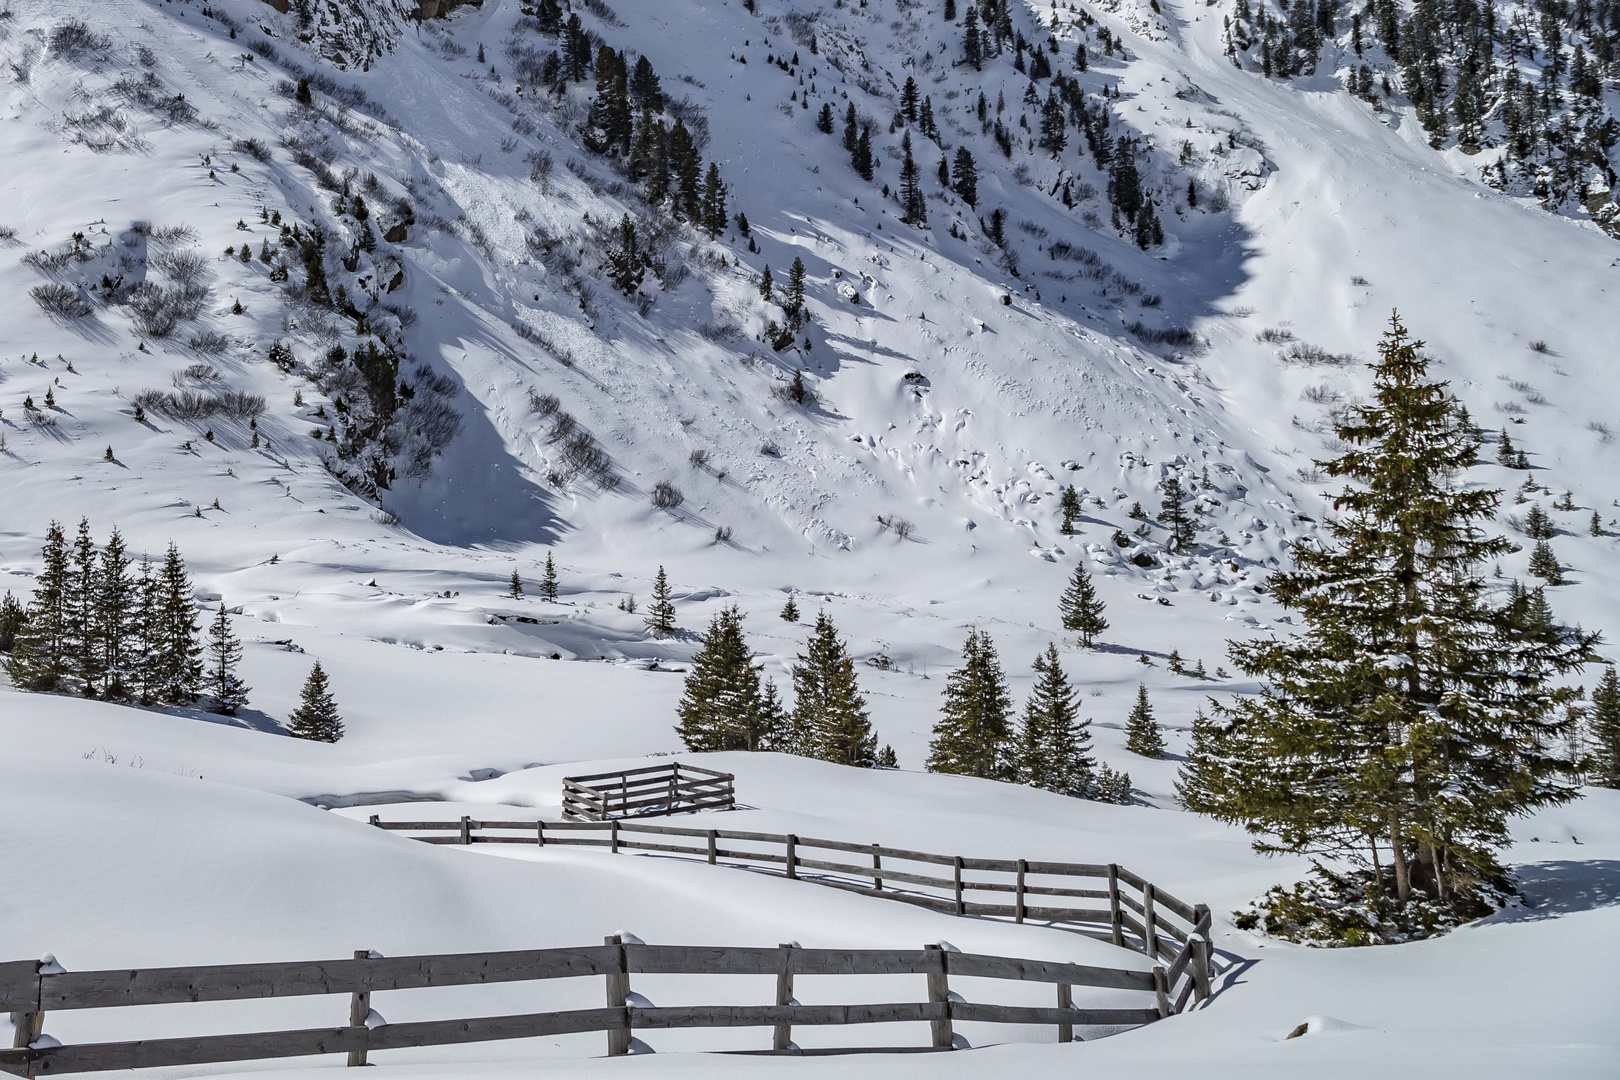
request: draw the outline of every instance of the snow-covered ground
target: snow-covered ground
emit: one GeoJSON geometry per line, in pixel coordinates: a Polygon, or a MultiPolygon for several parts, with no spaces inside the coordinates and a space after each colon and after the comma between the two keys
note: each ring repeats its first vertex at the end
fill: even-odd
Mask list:
{"type": "MultiPolygon", "coordinates": [[[[592,248],[591,226],[638,209],[568,127],[571,113],[516,93],[507,40],[549,49],[506,0],[413,26],[366,70],[333,71],[298,43],[290,18],[257,1],[14,3],[0,18],[0,152],[5,178],[0,255],[0,588],[26,595],[49,520],[120,528],[136,552],[180,544],[205,599],[232,609],[253,704],[238,723],[0,690],[6,888],[0,890],[0,960],[51,952],[70,968],[580,944],[623,930],[649,941],[903,945],[939,940],[1014,955],[1086,960],[1101,946],[1055,930],[970,922],[732,871],[585,852],[501,857],[421,846],[352,821],[424,797],[445,814],[554,813],[560,776],[679,750],[672,714],[696,634],[724,604],[741,605],[750,640],[780,684],[807,631],[776,616],[791,590],[807,617],[823,607],[852,642],[872,715],[903,771],[858,773],[807,761],[727,756],[747,808],[727,824],[977,854],[1117,861],[1212,909],[1227,973],[1207,1010],[1077,1047],[1033,1045],[1037,1032],[968,1032],[1009,1045],[942,1057],[779,1061],[662,1055],[596,1063],[594,1038],[376,1055],[387,1069],[496,1076],[546,1054],[548,1069],[871,1073],[1132,1070],[1150,1075],[1613,1075],[1620,924],[1620,803],[1607,791],[1521,824],[1510,856],[1525,880],[1527,905],[1428,944],[1330,953],[1259,940],[1230,927],[1230,910],[1306,867],[1252,856],[1245,836],[1174,808],[1173,781],[1188,722],[1204,699],[1254,688],[1168,674],[1171,650],[1216,672],[1228,638],[1279,629],[1264,578],[1325,511],[1310,460],[1328,453],[1327,413],[1366,389],[1362,368],[1285,361],[1286,338],[1365,359],[1396,307],[1484,428],[1507,428],[1534,470],[1480,466],[1476,478],[1513,491],[1528,475],[1578,508],[1552,512],[1569,586],[1550,591],[1560,617],[1620,634],[1614,532],[1588,537],[1586,520],[1615,512],[1614,240],[1481,186],[1399,110],[1376,114],[1327,82],[1270,83],[1222,58],[1220,6],[1126,0],[1090,9],[1127,44],[1129,61],[1095,55],[1085,86],[1119,85],[1114,111],[1170,161],[1185,138],[1199,185],[1230,208],[1165,215],[1166,247],[1146,254],[1047,195],[1060,170],[1099,181],[1078,150],[1006,162],[966,110],[981,87],[1016,114],[1026,81],[1002,59],[980,75],[953,64],[960,35],[926,5],[770,3],[617,0],[618,23],[580,11],[611,45],[650,57],[669,92],[707,113],[710,144],[760,250],[733,231],[683,252],[690,274],[641,313],[583,260],[588,299],[530,240],[592,248]],[[408,352],[448,382],[464,425],[427,476],[362,499],[336,481],[311,430],[334,420],[336,401],[265,361],[271,342],[289,341],[306,369],[340,333],[223,248],[278,239],[259,209],[350,234],[289,144],[325,145],[330,166],[379,176],[378,208],[409,191],[418,224],[377,252],[406,273],[384,302],[414,309],[408,352]],[[1104,761],[1131,774],[1141,805],[1115,808],[920,771],[945,674],[970,626],[990,632],[1021,699],[1036,651],[1058,639],[1104,761]],[[119,259],[192,248],[207,255],[211,295],[203,316],[163,341],[140,335],[121,304],[58,322],[28,298],[37,284],[119,274],[119,259]],[[897,182],[898,134],[884,134],[899,82],[915,72],[950,144],[971,145],[983,171],[977,215],[935,184],[938,149],[915,137],[932,227],[906,229],[878,186],[897,182]],[[1170,473],[1196,483],[1204,521],[1196,553],[1169,555],[1159,528],[1124,552],[1111,541],[1170,473]],[[559,453],[529,394],[551,394],[612,456],[620,487],[555,482],[559,453]],[[257,448],[246,422],[132,416],[138,392],[181,386],[263,394],[257,448]],[[759,301],[754,276],[768,264],[780,283],[796,254],[810,272],[810,348],[777,353],[755,338],[782,310],[759,301]],[[314,658],[328,669],[349,733],[336,747],[289,740],[279,729],[314,658]],[[1077,559],[1090,560],[1113,627],[1091,651],[1060,635],[1054,601],[1077,559]],[[271,30],[277,56],[362,89],[375,106],[299,117],[258,25],[271,30]],[[877,123],[878,180],[866,185],[813,117],[844,94],[877,123]],[[1121,726],[1139,682],[1170,729],[1171,757],[1150,762],[1124,752],[1121,726]],[[645,597],[660,564],[670,572],[684,636],[656,642],[618,601],[645,597]],[[170,122],[113,84],[148,73],[198,117],[170,122]],[[1023,277],[1009,275],[977,218],[1002,207],[1023,277]],[[77,16],[107,42],[72,56],[52,48],[52,29],[77,16]],[[1057,493],[1072,481],[1086,498],[1079,536],[1057,533],[1057,493]],[[1145,345],[1127,326],[1194,328],[1198,351],[1145,345]],[[77,232],[94,255],[45,274],[22,256],[71,246],[77,232]],[[1057,240],[1092,251],[1115,272],[1096,280],[1050,250],[1057,240]],[[805,410],[772,393],[798,367],[821,398],[805,410]],[[559,604],[534,598],[548,552],[563,577],[559,604]],[[786,15],[815,13],[819,53],[796,40],[786,15]],[[674,512],[648,505],[659,480],[687,496],[674,512]],[[141,221],[195,230],[167,242],[131,231],[141,221]],[[878,526],[880,513],[914,522],[909,539],[878,526]],[[531,179],[533,152],[554,159],[548,178],[531,179]],[[798,52],[793,77],[766,60],[798,52]],[[516,568],[530,596],[503,595],[516,568]]],[[[162,1023],[233,1026],[335,1014],[333,1001],[199,1007],[162,1023]]],[[[563,991],[502,989],[378,1003],[390,1020],[498,1002],[551,1001],[563,991]]],[[[151,1032],[143,1018],[53,1018],[62,1038],[151,1032]]],[[[716,1033],[647,1037],[661,1051],[737,1045],[716,1033]]],[[[1016,12],[1030,39],[1048,5],[1016,12]]],[[[660,1005],[685,991],[649,983],[660,1005]]],[[[1528,550],[1501,568],[1523,578],[1528,550]]]]}

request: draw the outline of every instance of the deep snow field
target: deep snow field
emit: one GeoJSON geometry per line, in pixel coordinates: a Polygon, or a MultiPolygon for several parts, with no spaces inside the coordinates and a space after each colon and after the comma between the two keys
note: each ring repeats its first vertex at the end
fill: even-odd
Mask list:
{"type": "MultiPolygon", "coordinates": [[[[744,803],[723,825],[975,854],[1121,863],[1214,912],[1219,991],[1204,1010],[1076,1046],[1038,1045],[1049,1031],[963,1027],[971,1054],[766,1060],[681,1052],[752,1047],[757,1031],[646,1034],[650,1054],[600,1061],[600,1036],[374,1054],[379,1068],[435,1076],[555,1075],[1059,1075],[1114,1069],[1142,1076],[1613,1076],[1620,1045],[1620,793],[1603,791],[1515,826],[1524,904],[1435,941],[1369,950],[1312,950],[1234,930],[1230,912],[1308,865],[1253,856],[1246,835],[1177,809],[1172,786],[1189,723],[1205,699],[1255,687],[1168,674],[1170,651],[1215,673],[1230,637],[1289,630],[1262,588],[1326,508],[1311,461],[1329,453],[1328,410],[1366,390],[1362,367],[1288,363],[1262,329],[1365,360],[1396,306],[1482,427],[1508,428],[1546,492],[1571,492],[1575,511],[1551,511],[1568,585],[1548,591],[1560,617],[1620,636],[1615,530],[1588,537],[1586,520],[1616,511],[1615,240],[1477,184],[1475,164],[1432,151],[1401,109],[1375,114],[1322,79],[1273,84],[1222,58],[1220,7],[1179,0],[1092,7],[1127,44],[1129,61],[1096,59],[1087,86],[1118,82],[1117,113],[1165,146],[1193,139],[1200,185],[1227,195],[1228,211],[1166,216],[1167,245],[1146,255],[1046,196],[1058,165],[1037,159],[1023,181],[963,112],[972,84],[1017,104],[1025,81],[1002,63],[977,76],[946,64],[958,43],[926,6],[762,0],[756,17],[735,0],[615,0],[620,27],[581,11],[610,43],[650,57],[666,88],[708,114],[710,144],[760,250],[731,232],[685,252],[692,273],[641,313],[582,263],[589,295],[530,253],[537,233],[589,249],[587,226],[634,209],[553,108],[517,96],[503,46],[519,22],[516,0],[495,0],[416,26],[367,69],[333,70],[297,43],[290,19],[258,1],[14,0],[0,12],[0,227],[0,460],[0,587],[27,596],[48,522],[121,529],[136,553],[179,543],[205,602],[230,608],[253,704],[238,720],[17,693],[0,684],[0,961],[51,954],[70,969],[582,945],[622,930],[649,942],[964,947],[1027,957],[1117,963],[1109,947],[1051,928],[963,920],[728,869],[585,851],[488,854],[430,847],[364,827],[365,816],[502,816],[556,815],[560,778],[679,751],[673,710],[697,634],[724,604],[741,605],[750,641],[781,686],[818,608],[850,639],[879,740],[895,746],[901,770],[866,772],[773,755],[717,755],[744,803]],[[426,476],[364,498],[339,484],[311,430],[335,409],[311,384],[264,361],[270,343],[288,340],[304,363],[337,338],[224,246],[276,239],[259,208],[339,231],[329,196],[284,148],[289,137],[326,139],[334,167],[370,172],[418,206],[407,240],[379,248],[406,276],[384,299],[417,312],[404,337],[413,358],[450,383],[464,426],[426,476]],[[920,771],[944,680],[970,626],[990,632],[1021,702],[1035,653],[1057,639],[1103,761],[1132,775],[1138,804],[1123,808],[920,771]],[[822,99],[887,120],[898,81],[915,70],[950,141],[971,144],[982,168],[980,208],[1004,206],[1023,278],[999,265],[973,212],[933,184],[938,150],[918,139],[932,228],[913,231],[811,123],[822,99]],[[98,275],[127,250],[135,222],[190,227],[210,260],[211,300],[201,319],[165,340],[142,338],[119,305],[61,323],[28,298],[48,277],[21,259],[85,233],[98,275]],[[245,423],[133,416],[132,399],[201,363],[267,402],[256,449],[245,423]],[[1159,528],[1135,544],[1158,565],[1134,566],[1110,539],[1171,473],[1199,482],[1199,550],[1171,556],[1159,528]],[[527,401],[548,393],[602,442],[621,480],[617,490],[554,481],[557,451],[527,401]],[[780,281],[796,254],[810,269],[811,348],[780,355],[755,339],[781,309],[760,303],[753,276],[768,263],[780,281]],[[244,59],[265,27],[282,59],[330,74],[380,106],[298,119],[271,58],[244,59]],[[288,739],[280,729],[315,658],[329,670],[348,736],[334,747],[288,739]],[[1060,633],[1055,600],[1077,559],[1090,562],[1112,626],[1091,651],[1060,633]],[[765,56],[800,50],[783,15],[820,12],[822,66],[810,110],[779,93],[801,87],[765,56]],[[1149,762],[1123,750],[1123,720],[1140,682],[1169,730],[1170,756],[1149,762]],[[646,598],[659,565],[673,582],[682,636],[659,642],[618,601],[646,598]],[[190,122],[167,121],[110,88],[140,70],[198,110],[190,122]],[[1042,246],[1059,239],[1094,250],[1137,290],[1074,276],[1042,246]],[[49,49],[51,29],[76,16],[107,41],[73,57],[49,49]],[[1080,535],[1059,536],[1055,497],[1071,481],[1086,499],[1080,535]],[[1147,345],[1126,327],[1193,327],[1199,350],[1147,345]],[[802,367],[821,404],[801,410],[772,393],[802,367]],[[559,603],[535,597],[547,553],[562,574],[559,603]],[[685,491],[674,512],[648,505],[659,480],[685,491]],[[223,353],[188,344],[206,328],[229,338],[223,353]],[[915,522],[909,539],[878,526],[879,513],[915,522]],[[532,152],[555,158],[544,183],[531,179],[532,152]],[[267,163],[232,146],[251,137],[272,149],[267,163]],[[797,626],[776,616],[791,591],[804,614],[797,626]],[[516,568],[530,595],[504,596],[516,568]]],[[[334,1022],[342,1003],[318,999],[47,1020],[63,1040],[334,1022]]],[[[566,990],[506,988],[377,999],[389,1020],[561,1000],[566,990]]],[[[920,1030],[814,1032],[801,1040],[921,1042],[920,1030]]],[[[659,1004],[687,1003],[689,990],[649,979],[635,988],[659,1004]]],[[[1526,474],[1485,463],[1474,477],[1510,493],[1526,474]]],[[[328,1059],[169,1072],[330,1069],[328,1059]]],[[[895,183],[898,136],[881,136],[879,182],[895,183]]],[[[1528,549],[1503,562],[1504,579],[1524,575],[1528,549]]]]}

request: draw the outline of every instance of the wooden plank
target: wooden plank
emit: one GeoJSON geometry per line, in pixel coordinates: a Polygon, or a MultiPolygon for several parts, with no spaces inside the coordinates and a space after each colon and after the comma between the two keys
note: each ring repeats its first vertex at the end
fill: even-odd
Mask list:
{"type": "Polygon", "coordinates": [[[895,848],[881,845],[878,850],[886,858],[926,863],[945,866],[953,866],[955,857],[895,848]]]}
{"type": "Polygon", "coordinates": [[[655,1029],[729,1027],[775,1027],[779,1025],[816,1026],[927,1021],[940,1023],[947,1010],[943,1003],[881,1003],[876,1004],[775,1006],[713,1006],[633,1007],[629,1010],[633,1027],[655,1029]]]}
{"type": "MultiPolygon", "coordinates": [[[[374,1050],[506,1040],[610,1029],[621,1022],[621,1010],[593,1009],[386,1025],[369,1030],[346,1027],[72,1045],[31,1051],[36,1075],[274,1059],[346,1052],[358,1049],[374,1050]]],[[[17,1062],[16,1051],[0,1053],[0,1067],[8,1068],[17,1062]]]]}
{"type": "Polygon", "coordinates": [[[938,973],[929,972],[926,977],[928,1000],[940,1010],[940,1016],[930,1021],[932,1046],[941,1049],[948,1049],[954,1045],[953,1028],[951,1016],[952,1005],[948,985],[948,965],[941,945],[933,944],[925,946],[925,950],[939,952],[941,961],[938,973]]]}
{"type": "Polygon", "coordinates": [[[1172,1014],[1180,1014],[1184,1009],[1195,988],[1195,984],[1190,980],[1184,986],[1171,1007],[1172,1014]]]}
{"type": "MultiPolygon", "coordinates": [[[[631,944],[624,947],[629,972],[639,974],[777,974],[784,962],[780,949],[719,946],[672,946],[631,944]]],[[[940,971],[941,959],[926,950],[862,950],[795,947],[787,961],[793,974],[923,974],[940,971]]]]}
{"type": "Polygon", "coordinates": [[[1105,878],[1109,876],[1109,864],[1087,864],[1031,860],[1028,865],[1030,873],[1066,876],[1105,878]]]}
{"type": "Polygon", "coordinates": [[[952,953],[947,957],[951,975],[1032,982],[1053,983],[1135,990],[1150,990],[1154,987],[1150,972],[966,953],[952,953]]]}
{"type": "MultiPolygon", "coordinates": [[[[784,952],[781,967],[777,976],[775,1005],[779,1007],[787,1007],[793,1005],[794,974],[792,968],[790,954],[794,947],[791,943],[782,943],[778,948],[784,952]]],[[[774,1026],[772,1046],[773,1050],[782,1051],[787,1050],[791,1043],[792,1023],[780,1023],[774,1026]]]]}
{"type": "Polygon", "coordinates": [[[848,874],[857,877],[874,877],[874,872],[871,868],[819,860],[806,859],[799,857],[796,861],[799,868],[848,874]]]}
{"type": "Polygon", "coordinates": [[[970,870],[1015,873],[1017,869],[1017,860],[980,858],[962,858],[964,869],[970,870]]]}
{"type": "Polygon", "coordinates": [[[773,863],[786,863],[786,856],[767,852],[753,852],[728,849],[717,849],[718,857],[746,861],[773,863]]]}
{"type": "Polygon", "coordinates": [[[47,1011],[203,1001],[240,1000],[538,980],[603,974],[616,954],[606,947],[575,948],[346,960],[72,972],[44,976],[40,997],[47,1011]]]}
{"type": "Polygon", "coordinates": [[[1190,941],[1176,952],[1169,966],[1166,970],[1166,978],[1169,985],[1173,988],[1191,961],[1193,950],[1193,943],[1190,941]]]}
{"type": "Polygon", "coordinates": [[[629,1054],[631,1031],[634,1020],[628,1001],[630,993],[629,971],[623,939],[621,935],[611,935],[604,938],[604,944],[612,949],[614,956],[611,967],[605,974],[606,1006],[621,1013],[623,1023],[608,1030],[608,1056],[618,1056],[629,1054]]]}
{"type": "Polygon", "coordinates": [[[459,822],[398,821],[379,821],[373,823],[377,828],[389,831],[459,831],[460,826],[459,822]]]}
{"type": "Polygon", "coordinates": [[[1188,904],[1155,887],[1155,900],[1161,906],[1167,908],[1189,924],[1196,923],[1199,917],[1196,906],[1188,904]]]}
{"type": "MultiPolygon", "coordinates": [[[[953,879],[948,879],[894,870],[884,866],[882,876],[887,881],[891,881],[938,888],[949,892],[955,888],[953,879]]],[[[867,876],[863,869],[862,876],[867,876]]]]}
{"type": "Polygon", "coordinates": [[[1207,938],[1195,937],[1188,943],[1194,946],[1192,962],[1192,980],[1198,1001],[1205,1001],[1211,996],[1210,975],[1210,944],[1207,938]]]}
{"type": "Polygon", "coordinates": [[[670,763],[609,772],[564,777],[562,782],[586,786],[593,780],[616,780],[653,773],[671,773],[675,766],[670,763]]]}
{"type": "Polygon", "coordinates": [[[1117,867],[1117,873],[1119,878],[1139,890],[1143,889],[1149,884],[1146,880],[1131,872],[1127,869],[1123,867],[1117,867]]]}
{"type": "Polygon", "coordinates": [[[1120,924],[1123,928],[1131,930],[1138,938],[1143,938],[1146,934],[1141,924],[1128,914],[1120,912],[1120,924]]]}
{"type": "MultiPolygon", "coordinates": [[[[1106,925],[1109,913],[1100,909],[1063,908],[1059,907],[1032,907],[1026,906],[1024,910],[1027,918],[1067,922],[1096,922],[1106,925]]],[[[964,914],[994,917],[1016,917],[1018,908],[1013,904],[987,904],[968,901],[964,905],[964,914]]]]}
{"type": "Polygon", "coordinates": [[[697,857],[705,856],[706,852],[702,849],[642,841],[621,840],[619,845],[622,850],[634,850],[687,855],[697,857]]]}
{"type": "Polygon", "coordinates": [[[1106,890],[1048,886],[1036,884],[1026,885],[1026,892],[1031,895],[1053,896],[1089,899],[1109,899],[1109,894],[1106,890]]]}
{"type": "Polygon", "coordinates": [[[41,987],[40,962],[36,960],[0,962],[0,1012],[9,1013],[38,1011],[41,987]]]}

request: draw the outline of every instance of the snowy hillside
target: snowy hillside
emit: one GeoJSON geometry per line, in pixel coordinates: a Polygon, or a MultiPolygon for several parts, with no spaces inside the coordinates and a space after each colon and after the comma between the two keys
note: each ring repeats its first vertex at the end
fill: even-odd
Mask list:
{"type": "MultiPolygon", "coordinates": [[[[1367,395],[1374,346],[1396,308],[1486,435],[1473,480],[1508,492],[1498,527],[1518,544],[1492,588],[1531,578],[1532,506],[1545,512],[1563,583],[1546,591],[1559,618],[1620,637],[1614,302],[1620,274],[1611,203],[1615,7],[1556,13],[1504,5],[1500,49],[1546,92],[1524,122],[1542,132],[1515,157],[1503,108],[1469,119],[1466,39],[1446,37],[1439,120],[1396,49],[1344,13],[1312,42],[1309,70],[1262,69],[1305,32],[1265,4],[1014,1],[968,60],[966,4],[931,0],[491,0],[428,14],[396,0],[269,4],[254,0],[22,0],[0,13],[0,591],[28,600],[50,523],[120,531],[132,555],[182,551],[202,601],[241,636],[249,703],[236,718],[21,692],[0,676],[9,862],[45,868],[6,900],[0,961],[51,952],[70,968],[579,944],[625,929],[647,940],[907,946],[941,939],[1014,955],[1090,962],[1092,943],[1051,929],[963,921],[744,875],[581,853],[509,860],[424,848],[344,821],[433,799],[437,815],[557,812],[560,776],[680,751],[675,709],[703,627],[735,603],[763,672],[784,688],[818,610],[848,639],[879,743],[893,746],[900,771],[857,771],[780,755],[725,755],[747,809],[727,824],[885,843],[1130,863],[1213,909],[1226,982],[1208,1010],[1076,1048],[1029,1045],[881,1065],[682,1057],[594,1063],[595,1042],[399,1054],[385,1066],[491,1076],[534,1054],[569,1058],[567,1068],[1064,1070],[1105,1066],[1272,1074],[1603,1075],[1616,1047],[1596,1008],[1620,989],[1582,960],[1614,951],[1618,805],[1607,791],[1520,823],[1507,857],[1526,881],[1526,904],[1439,940],[1380,950],[1311,951],[1234,928],[1229,914],[1309,864],[1256,858],[1245,834],[1176,808],[1175,782],[1195,712],[1258,686],[1227,674],[1226,641],[1294,630],[1266,583],[1325,517],[1334,417],[1367,395]],[[1130,775],[1135,804],[1117,807],[922,770],[945,681],[973,627],[988,633],[1022,702],[1037,653],[1056,642],[1103,762],[1130,775]],[[328,671],[348,732],[336,746],[284,737],[315,659],[328,671]],[[1111,625],[1092,649],[1062,630],[1056,601],[1078,563],[1090,568],[1111,625]],[[1125,750],[1125,716],[1145,685],[1170,746],[1156,761],[1125,750]],[[631,70],[634,119],[601,110],[591,74],[605,47],[631,70]],[[646,130],[688,138],[665,201],[648,199],[646,130]],[[660,567],[672,582],[678,635],[652,636],[643,618],[660,567]],[[1181,546],[1158,519],[1168,479],[1186,491],[1197,535],[1181,546]],[[612,886],[618,902],[582,912],[562,898],[612,886]],[[1600,74],[1557,96],[1576,51],[1600,74]],[[1073,535],[1060,528],[1067,486],[1081,498],[1073,535]],[[561,580],[556,603],[540,596],[548,557],[561,580]],[[1564,19],[1570,60],[1547,52],[1564,19]],[[851,115],[868,146],[845,147],[851,115]]],[[[718,1033],[660,1049],[723,1048],[718,1033]]]]}

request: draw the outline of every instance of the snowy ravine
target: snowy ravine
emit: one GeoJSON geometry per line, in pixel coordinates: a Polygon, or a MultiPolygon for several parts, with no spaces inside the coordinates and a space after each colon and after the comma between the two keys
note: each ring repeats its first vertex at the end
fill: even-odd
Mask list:
{"type": "MultiPolygon", "coordinates": [[[[969,1035],[1007,1045],[927,1058],[733,1059],[678,1052],[736,1047],[725,1031],[647,1040],[663,1053],[607,1063],[583,1038],[375,1055],[380,1067],[450,1076],[552,1071],[1059,1074],[1114,1067],[1152,1075],[1612,1076],[1620,934],[1620,800],[1604,791],[1515,827],[1525,904],[1435,941],[1383,949],[1312,951],[1236,931],[1229,913],[1308,864],[1253,856],[1246,836],[1176,807],[1173,781],[1195,711],[1254,685],[1216,675],[1230,638],[1291,631],[1265,581],[1324,515],[1332,411],[1366,393],[1365,361],[1396,308],[1489,438],[1472,480],[1506,490],[1500,529],[1522,544],[1500,577],[1529,579],[1521,519],[1533,502],[1551,514],[1566,584],[1548,592],[1560,618],[1620,636],[1614,313],[1620,245],[1593,225],[1490,190],[1461,150],[1433,150],[1406,106],[1375,112],[1329,76],[1271,81],[1226,59],[1221,6],[1181,0],[1014,4],[1016,24],[1135,136],[1166,236],[1144,252],[1111,225],[1103,175],[1073,127],[1060,154],[1028,149],[1040,117],[1007,53],[972,70],[938,1],[620,0],[574,4],[587,30],[655,66],[665,92],[699,126],[750,231],[671,229],[637,298],[618,294],[601,268],[610,225],[657,217],[583,136],[591,79],[558,100],[519,75],[558,44],[509,0],[417,21],[395,0],[336,0],[311,31],[261,0],[11,0],[0,28],[0,589],[27,599],[50,521],[120,529],[135,554],[180,546],[207,605],[228,607],[252,701],[238,720],[15,692],[0,674],[0,792],[13,885],[0,891],[0,961],[52,953],[71,968],[572,945],[624,930],[652,942],[909,946],[941,940],[1011,955],[1092,962],[1091,943],[1052,929],[979,924],[729,871],[578,853],[507,859],[425,847],[357,823],[424,798],[441,814],[556,813],[559,777],[680,750],[673,710],[698,634],[725,604],[741,606],[750,643],[780,685],[819,609],[849,638],[879,740],[896,748],[901,771],[871,773],[772,755],[724,755],[746,805],[726,825],[982,854],[1125,862],[1212,909],[1225,973],[1207,1010],[1077,1047],[1039,1046],[1034,1028],[969,1035]],[[1021,702],[1036,652],[1057,640],[1103,761],[1131,774],[1139,804],[1120,808],[920,771],[944,682],[971,627],[991,634],[1021,702]],[[930,99],[940,145],[912,130],[929,225],[900,223],[898,93],[909,75],[930,99]],[[281,727],[315,658],[329,671],[349,734],[335,747],[287,739],[281,727]],[[1090,651],[1060,631],[1055,600],[1078,560],[1091,566],[1112,627],[1090,651]],[[1173,555],[1154,516],[1167,476],[1190,485],[1201,516],[1197,550],[1173,555]],[[394,350],[410,396],[394,400],[327,356],[373,342],[394,350]],[[1166,727],[1171,754],[1152,762],[1125,752],[1122,723],[1141,683],[1166,727]],[[795,256],[805,262],[810,323],[780,350],[764,339],[795,256]],[[307,299],[301,251],[281,225],[326,238],[326,276],[363,321],[307,299]],[[674,584],[680,637],[652,639],[642,613],[660,565],[674,584]],[[173,331],[157,336],[132,295],[202,287],[173,331]],[[839,136],[847,104],[873,122],[874,180],[857,176],[839,136]],[[976,208],[938,184],[939,159],[966,145],[980,167],[976,208]],[[973,113],[980,92],[1018,141],[1006,157],[973,113]],[[1071,482],[1084,500],[1076,535],[1059,533],[1058,495],[1071,482]],[[1528,454],[1529,471],[1494,463],[1499,429],[1528,454]],[[556,604],[534,589],[549,553],[562,576],[556,604]],[[783,393],[798,370],[814,396],[800,405],[783,393]],[[1172,650],[1211,678],[1171,675],[1172,650]],[[680,489],[679,506],[651,505],[659,483],[680,489]],[[995,209],[1006,215],[1002,247],[986,236],[995,209]],[[185,394],[216,411],[185,419],[185,394]]],[[[209,1012],[210,1032],[325,1015],[332,1002],[276,1002],[209,1012]]],[[[88,1014],[48,1025],[63,1040],[190,1032],[88,1014]]]]}

